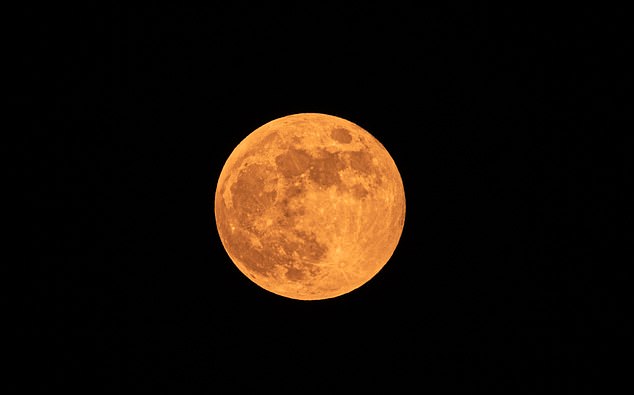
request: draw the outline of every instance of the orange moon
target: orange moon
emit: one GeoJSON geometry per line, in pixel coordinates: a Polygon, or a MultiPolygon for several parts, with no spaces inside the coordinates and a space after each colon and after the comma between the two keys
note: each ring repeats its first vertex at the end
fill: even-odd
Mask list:
{"type": "Polygon", "coordinates": [[[316,113],[300,113],[279,118],[265,124],[248,135],[233,151],[224,165],[218,180],[215,196],[215,219],[221,242],[232,261],[242,273],[263,289],[288,298],[303,300],[315,300],[332,298],[351,292],[366,283],[380,271],[392,256],[403,230],[405,214],[405,195],[401,177],[393,159],[381,143],[358,125],[339,117],[316,113]]]}

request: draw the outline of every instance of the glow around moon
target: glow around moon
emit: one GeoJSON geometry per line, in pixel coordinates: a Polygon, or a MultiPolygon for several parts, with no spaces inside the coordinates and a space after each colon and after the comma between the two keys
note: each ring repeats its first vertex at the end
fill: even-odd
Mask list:
{"type": "Polygon", "coordinates": [[[302,113],[276,119],[260,127],[247,136],[229,156],[220,174],[215,195],[215,217],[220,238],[230,258],[241,272],[262,288],[288,298],[310,300],[332,298],[350,292],[367,282],[381,270],[393,254],[402,232],[405,214],[405,197],[401,177],[393,160],[381,143],[356,124],[335,116],[313,113],[302,113]]]}

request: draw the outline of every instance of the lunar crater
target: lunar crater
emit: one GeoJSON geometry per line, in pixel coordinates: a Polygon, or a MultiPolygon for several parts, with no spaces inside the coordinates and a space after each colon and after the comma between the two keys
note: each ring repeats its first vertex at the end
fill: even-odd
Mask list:
{"type": "Polygon", "coordinates": [[[346,128],[340,127],[335,127],[331,132],[331,137],[335,140],[339,142],[339,143],[346,144],[350,143],[352,141],[352,137],[350,133],[346,128]]]}

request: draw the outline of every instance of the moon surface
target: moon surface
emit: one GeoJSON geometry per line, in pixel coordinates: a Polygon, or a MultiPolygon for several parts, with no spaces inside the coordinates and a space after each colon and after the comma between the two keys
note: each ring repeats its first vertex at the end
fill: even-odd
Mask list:
{"type": "Polygon", "coordinates": [[[393,254],[403,230],[405,214],[405,194],[400,174],[392,158],[380,142],[359,126],[342,118],[318,113],[300,113],[276,119],[258,128],[241,141],[228,158],[220,174],[215,195],[215,219],[221,241],[231,260],[243,274],[265,290],[291,299],[312,300],[332,298],[345,294],[365,284],[381,270],[393,254]]]}

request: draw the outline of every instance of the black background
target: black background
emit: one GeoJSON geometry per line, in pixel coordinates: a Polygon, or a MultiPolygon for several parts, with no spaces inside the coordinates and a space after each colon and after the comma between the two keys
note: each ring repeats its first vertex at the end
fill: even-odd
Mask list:
{"type": "MultiPolygon", "coordinates": [[[[29,41],[20,57],[28,74],[25,98],[32,111],[24,139],[31,211],[29,282],[20,301],[34,322],[22,331],[35,346],[25,366],[33,372],[30,382],[45,390],[79,385],[88,390],[251,390],[331,393],[338,390],[574,390],[587,388],[625,346],[626,312],[617,307],[618,293],[630,282],[621,265],[629,260],[608,257],[616,242],[632,239],[618,227],[633,219],[617,205],[629,201],[621,187],[632,184],[631,137],[621,125],[632,114],[624,99],[632,84],[623,60],[632,47],[624,43],[618,10],[499,8],[452,5],[399,6],[390,2],[299,6],[218,2],[214,5],[190,6],[25,8],[24,39],[29,41]],[[217,235],[213,215],[213,196],[222,165],[236,145],[251,131],[272,119],[298,112],[321,112],[343,117],[364,127],[385,145],[401,171],[408,203],[405,228],[399,245],[387,266],[365,286],[337,299],[302,303],[270,294],[248,281],[229,260],[217,235]]],[[[617,379],[626,372],[615,366],[608,377],[617,379]]]]}

